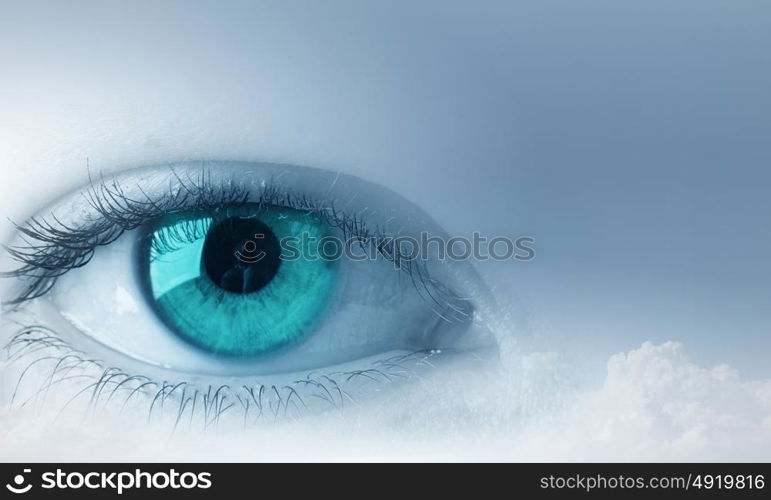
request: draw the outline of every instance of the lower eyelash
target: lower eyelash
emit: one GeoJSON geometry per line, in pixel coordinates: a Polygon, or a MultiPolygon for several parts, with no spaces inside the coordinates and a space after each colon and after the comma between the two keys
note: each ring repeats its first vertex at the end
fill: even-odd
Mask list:
{"type": "Polygon", "coordinates": [[[20,407],[35,404],[44,405],[51,391],[60,391],[69,382],[73,393],[65,402],[58,415],[66,411],[70,405],[79,399],[89,398],[88,407],[90,412],[108,408],[111,404],[120,405],[119,414],[131,404],[146,405],[147,419],[162,418],[170,419],[174,429],[181,425],[193,426],[197,423],[205,429],[215,427],[225,416],[238,418],[245,425],[255,424],[269,420],[290,419],[325,410],[342,410],[358,403],[351,391],[356,384],[390,384],[416,378],[420,369],[433,366],[432,360],[444,354],[438,350],[421,350],[373,362],[370,367],[360,370],[331,372],[326,374],[307,373],[306,377],[280,385],[245,384],[235,387],[226,384],[197,386],[190,382],[160,382],[143,375],[132,375],[116,367],[107,367],[101,362],[74,348],[46,326],[32,325],[23,327],[15,333],[5,347],[8,364],[27,361],[16,382],[9,406],[20,407]],[[34,368],[45,374],[39,385],[24,398],[21,387],[34,368]]]}
{"type": "Polygon", "coordinates": [[[212,181],[210,172],[203,168],[196,178],[189,174],[184,178],[170,166],[171,171],[180,186],[171,189],[158,199],[152,199],[140,186],[136,186],[144,199],[132,199],[116,179],[94,181],[89,174],[90,186],[84,193],[89,205],[97,212],[99,218],[86,221],[81,227],[73,227],[63,223],[52,214],[50,221],[43,217],[33,218],[15,227],[26,245],[3,248],[22,265],[13,271],[0,273],[0,277],[21,279],[25,284],[17,296],[4,304],[15,306],[47,294],[55,284],[58,278],[71,270],[88,265],[98,247],[109,245],[126,232],[149,223],[168,213],[191,208],[211,211],[228,204],[251,203],[259,206],[278,205],[319,215],[342,232],[344,240],[353,240],[363,246],[371,244],[383,258],[406,275],[422,299],[429,303],[436,314],[448,323],[461,323],[468,320],[470,308],[467,299],[460,297],[442,283],[429,275],[425,262],[404,258],[394,238],[384,234],[379,228],[370,229],[360,215],[348,215],[337,210],[333,203],[283,191],[273,183],[266,184],[257,200],[251,201],[249,191],[233,180],[215,185],[212,181]]]}

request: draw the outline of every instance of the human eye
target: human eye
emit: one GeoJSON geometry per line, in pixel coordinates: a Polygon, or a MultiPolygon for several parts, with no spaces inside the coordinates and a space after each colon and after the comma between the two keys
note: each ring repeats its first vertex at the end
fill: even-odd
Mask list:
{"type": "Polygon", "coordinates": [[[358,403],[442,367],[495,353],[496,342],[481,313],[492,305],[489,293],[468,263],[440,259],[430,251],[414,247],[423,234],[446,240],[444,230],[417,206],[391,191],[358,178],[324,170],[276,164],[229,162],[197,162],[133,169],[108,177],[96,176],[89,184],[54,203],[18,226],[16,238],[8,246],[3,328],[6,341],[7,401],[13,408],[58,402],[63,409],[85,401],[90,407],[109,409],[115,404],[176,421],[199,418],[206,424],[232,414],[245,423],[260,421],[265,415],[294,416],[358,403]]]}

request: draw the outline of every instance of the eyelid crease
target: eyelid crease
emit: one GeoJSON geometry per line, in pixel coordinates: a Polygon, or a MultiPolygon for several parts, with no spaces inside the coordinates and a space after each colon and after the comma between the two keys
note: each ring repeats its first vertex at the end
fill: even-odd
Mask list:
{"type": "Polygon", "coordinates": [[[246,424],[259,422],[267,418],[277,419],[299,417],[311,412],[333,409],[340,410],[359,403],[351,394],[352,384],[392,384],[420,377],[421,370],[433,369],[438,358],[445,357],[451,352],[430,349],[415,351],[372,362],[368,368],[324,373],[308,372],[304,378],[293,379],[281,384],[244,383],[237,386],[224,383],[200,386],[188,381],[158,381],[144,375],[132,375],[119,368],[107,366],[70,345],[49,328],[39,325],[21,327],[4,347],[9,364],[32,358],[21,371],[11,396],[10,406],[19,408],[34,404],[44,405],[51,392],[58,395],[59,388],[69,383],[77,384],[71,396],[59,411],[58,416],[79,398],[88,399],[88,410],[106,409],[114,401],[123,412],[130,404],[147,404],[147,419],[162,415],[172,418],[174,430],[184,421],[191,426],[195,418],[200,418],[204,429],[216,425],[223,416],[238,411],[242,412],[238,417],[246,424]],[[26,393],[23,400],[21,388],[33,368],[44,370],[46,364],[51,367],[38,386],[26,393]]]}
{"type": "Polygon", "coordinates": [[[92,258],[97,247],[109,245],[127,231],[143,226],[169,213],[185,209],[214,210],[223,205],[244,203],[281,206],[316,214],[341,231],[344,240],[352,240],[360,245],[373,244],[379,254],[398,270],[405,273],[421,297],[428,302],[439,317],[451,323],[468,321],[471,309],[467,299],[459,296],[443,283],[430,276],[425,261],[404,258],[393,236],[387,235],[377,227],[370,229],[362,215],[350,215],[338,209],[331,200],[315,200],[304,193],[294,193],[281,189],[275,181],[264,183],[256,198],[244,185],[231,178],[227,181],[214,183],[210,171],[203,166],[195,177],[189,172],[184,177],[171,166],[172,179],[177,181],[162,196],[154,199],[137,183],[136,188],[142,197],[137,199],[126,194],[126,190],[115,176],[109,181],[102,176],[96,181],[89,175],[89,186],[82,193],[88,204],[97,213],[97,218],[91,218],[79,226],[64,223],[52,213],[49,220],[44,217],[34,217],[16,227],[24,246],[3,247],[21,266],[12,271],[0,273],[0,277],[20,279],[25,285],[16,297],[3,304],[14,306],[45,295],[52,289],[58,278],[73,269],[85,266],[92,258]]]}

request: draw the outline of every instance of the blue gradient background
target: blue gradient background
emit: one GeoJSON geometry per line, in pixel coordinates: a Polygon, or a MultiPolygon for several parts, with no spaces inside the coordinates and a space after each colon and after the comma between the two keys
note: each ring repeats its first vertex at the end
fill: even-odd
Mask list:
{"type": "MultiPolygon", "coordinates": [[[[453,234],[534,235],[537,259],[528,263],[486,262],[477,266],[510,310],[512,330],[528,348],[567,352],[592,375],[601,375],[609,354],[634,348],[644,341],[682,340],[691,356],[702,364],[729,363],[747,377],[768,377],[771,342],[771,242],[768,220],[771,209],[771,5],[765,1],[695,1],[379,2],[174,2],[6,4],[0,16],[0,60],[2,65],[0,134],[9,152],[20,141],[38,141],[44,150],[52,137],[64,144],[51,164],[78,171],[78,178],[57,177],[58,185],[14,186],[14,190],[38,198],[81,183],[85,156],[96,166],[201,157],[276,160],[344,170],[391,187],[426,208],[453,234]]],[[[10,164],[22,166],[38,161],[22,149],[10,164]]]]}

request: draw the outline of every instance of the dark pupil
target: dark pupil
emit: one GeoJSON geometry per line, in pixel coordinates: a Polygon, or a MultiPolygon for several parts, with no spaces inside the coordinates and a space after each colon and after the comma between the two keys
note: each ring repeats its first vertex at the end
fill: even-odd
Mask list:
{"type": "Polygon", "coordinates": [[[202,264],[209,278],[220,287],[231,292],[244,294],[258,291],[269,283],[277,273],[280,263],[280,246],[278,240],[268,226],[256,219],[232,217],[224,220],[213,225],[207,234],[203,250],[202,264]]]}

